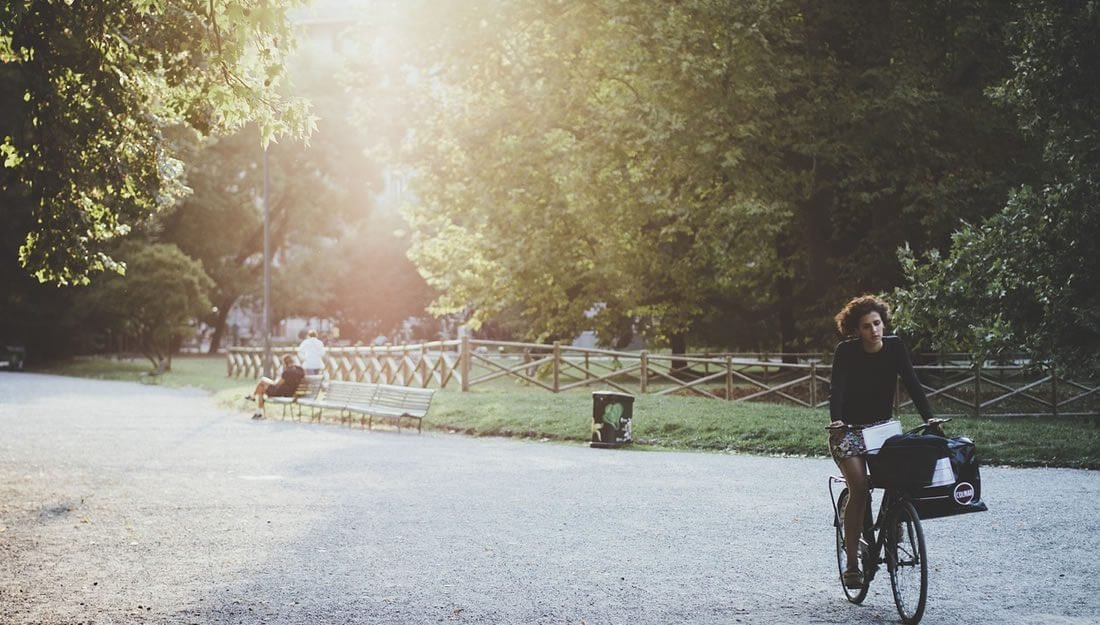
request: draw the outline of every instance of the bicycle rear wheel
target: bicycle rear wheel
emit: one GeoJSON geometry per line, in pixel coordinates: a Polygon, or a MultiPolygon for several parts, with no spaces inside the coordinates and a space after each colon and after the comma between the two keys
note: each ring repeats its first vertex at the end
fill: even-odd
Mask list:
{"type": "Polygon", "coordinates": [[[901,500],[893,505],[887,527],[886,556],[895,603],[902,621],[908,625],[914,625],[920,621],[926,606],[928,573],[925,542],[919,517],[911,503],[901,500]]]}
{"type": "MultiPolygon", "coordinates": [[[[868,572],[864,569],[864,582],[862,587],[858,589],[851,589],[843,584],[843,575],[847,567],[847,560],[845,547],[843,521],[849,497],[848,489],[844,489],[840,494],[837,500],[837,508],[839,515],[834,521],[836,532],[836,547],[839,576],[842,588],[846,597],[851,603],[860,604],[865,598],[868,592],[870,579],[868,572]]],[[[866,546],[865,541],[861,541],[860,548],[860,559],[866,563],[866,546]]]]}

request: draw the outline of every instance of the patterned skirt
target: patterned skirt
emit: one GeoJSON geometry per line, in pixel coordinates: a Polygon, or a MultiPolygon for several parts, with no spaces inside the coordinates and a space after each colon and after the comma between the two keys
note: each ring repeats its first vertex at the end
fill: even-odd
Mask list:
{"type": "Polygon", "coordinates": [[[833,430],[829,431],[829,448],[834,461],[839,465],[842,460],[850,457],[867,455],[867,449],[862,430],[867,427],[885,423],[889,420],[884,420],[878,422],[862,425],[855,425],[848,428],[833,430]]]}

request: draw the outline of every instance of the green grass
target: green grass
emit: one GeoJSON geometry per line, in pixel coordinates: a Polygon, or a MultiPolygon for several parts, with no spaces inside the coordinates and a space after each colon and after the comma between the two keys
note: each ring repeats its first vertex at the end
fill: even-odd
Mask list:
{"type": "MultiPolygon", "coordinates": [[[[646,395],[635,397],[633,413],[634,442],[659,448],[811,456],[827,455],[826,411],[777,404],[724,402],[711,399],[646,395]]],[[[443,391],[436,394],[429,421],[433,428],[452,430],[474,435],[497,435],[547,438],[554,440],[589,441],[592,406],[591,394],[582,392],[553,394],[524,389],[512,391],[493,390],[468,392],[443,391]]],[[[983,463],[1019,466],[1053,466],[1100,469],[1100,430],[1094,422],[1069,419],[1037,418],[1004,418],[982,419],[956,417],[946,427],[948,435],[967,435],[977,443],[983,463]]],[[[901,415],[904,427],[915,427],[920,420],[914,415],[901,415]]]]}
{"type": "MultiPolygon", "coordinates": [[[[226,377],[225,357],[209,356],[181,356],[173,357],[171,370],[163,374],[157,382],[162,385],[172,387],[196,387],[215,392],[236,388],[251,387],[249,381],[226,377]]],[[[68,361],[52,363],[48,366],[35,368],[38,372],[97,379],[131,381],[140,381],[141,373],[153,371],[153,366],[149,360],[140,357],[121,359],[80,357],[68,361]]]]}
{"type": "MultiPolygon", "coordinates": [[[[826,412],[778,404],[729,402],[693,397],[641,395],[635,398],[633,409],[633,430],[636,449],[667,449],[817,456],[826,456],[826,412]]],[[[580,442],[591,440],[592,388],[554,394],[541,389],[513,384],[498,384],[464,393],[452,388],[437,392],[424,428],[479,436],[505,436],[580,442]]],[[[1066,418],[955,418],[947,427],[948,434],[971,436],[984,463],[1018,466],[1050,466],[1100,469],[1100,428],[1097,421],[1066,418]]],[[[222,356],[175,357],[172,370],[162,377],[160,384],[177,387],[191,386],[206,389],[223,405],[244,411],[239,397],[251,391],[252,380],[228,378],[222,356]]],[[[80,359],[47,367],[42,372],[93,378],[137,381],[140,372],[152,369],[146,360],[80,359]]],[[[914,415],[901,415],[906,428],[919,423],[914,415]]]]}

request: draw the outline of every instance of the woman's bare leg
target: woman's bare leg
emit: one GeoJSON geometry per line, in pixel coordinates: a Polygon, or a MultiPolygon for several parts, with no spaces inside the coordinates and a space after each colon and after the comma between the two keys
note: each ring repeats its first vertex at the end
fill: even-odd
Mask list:
{"type": "Polygon", "coordinates": [[[845,547],[847,558],[847,571],[859,570],[858,547],[863,525],[868,495],[868,487],[866,475],[866,464],[863,457],[856,456],[844,459],[840,462],[839,467],[847,483],[849,496],[843,520],[844,525],[845,547]]]}
{"type": "Polygon", "coordinates": [[[257,401],[258,409],[262,411],[263,408],[265,395],[267,390],[274,382],[274,381],[266,377],[261,377],[257,383],[251,396],[257,401]]]}

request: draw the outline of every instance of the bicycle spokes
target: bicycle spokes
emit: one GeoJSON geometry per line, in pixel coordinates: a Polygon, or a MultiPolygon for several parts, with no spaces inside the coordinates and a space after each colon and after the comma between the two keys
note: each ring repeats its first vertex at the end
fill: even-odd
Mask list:
{"type": "Polygon", "coordinates": [[[923,615],[926,600],[927,586],[927,564],[923,533],[919,519],[911,504],[903,501],[898,503],[891,515],[890,523],[887,527],[886,547],[887,565],[890,575],[895,604],[903,622],[909,624],[917,623],[923,615]]]}
{"type": "MultiPolygon", "coordinates": [[[[881,563],[885,563],[890,577],[896,607],[903,623],[915,625],[920,621],[926,605],[928,572],[924,537],[919,516],[911,503],[902,494],[886,491],[883,495],[877,519],[872,517],[869,496],[858,555],[863,573],[863,586],[857,589],[849,589],[843,582],[847,561],[844,536],[844,520],[850,493],[845,487],[833,501],[835,514],[833,521],[835,526],[838,572],[844,594],[850,602],[860,604],[867,595],[870,583],[881,563]]],[[[844,483],[841,478],[830,477],[830,496],[833,496],[833,484],[844,483]]]]}

